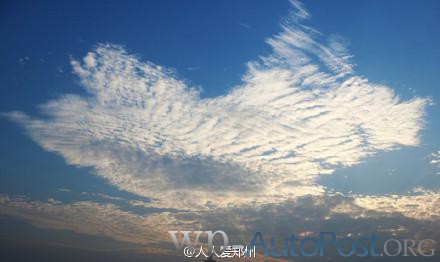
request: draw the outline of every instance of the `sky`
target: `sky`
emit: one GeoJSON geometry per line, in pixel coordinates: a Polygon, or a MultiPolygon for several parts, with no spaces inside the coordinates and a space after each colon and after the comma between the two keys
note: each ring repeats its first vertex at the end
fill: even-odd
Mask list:
{"type": "Polygon", "coordinates": [[[437,1],[260,1],[168,1],[42,1],[37,4],[29,1],[3,1],[0,5],[0,33],[5,36],[1,46],[0,77],[0,200],[1,256],[8,260],[30,260],[18,251],[25,249],[41,259],[63,259],[74,254],[88,260],[99,258],[118,260],[122,257],[133,261],[183,258],[176,252],[167,230],[223,229],[235,241],[247,240],[258,230],[282,239],[286,232],[301,234],[333,230],[338,236],[375,233],[381,236],[429,238],[439,241],[440,167],[439,117],[440,5],[437,1]]]}

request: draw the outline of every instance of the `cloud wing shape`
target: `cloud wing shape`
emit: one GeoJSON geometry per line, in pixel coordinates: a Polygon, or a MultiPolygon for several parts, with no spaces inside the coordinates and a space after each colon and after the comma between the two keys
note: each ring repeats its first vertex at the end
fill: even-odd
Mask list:
{"type": "Polygon", "coordinates": [[[330,45],[323,45],[318,31],[300,24],[309,15],[299,2],[292,2],[294,9],[289,18],[283,22],[281,32],[267,41],[274,51],[269,55],[248,63],[248,69],[241,84],[223,96],[201,100],[198,90],[189,86],[166,69],[128,54],[122,47],[113,45],[99,45],[81,61],[72,60],[73,71],[88,92],[86,96],[66,95],[40,106],[47,118],[32,118],[21,112],[12,112],[7,115],[23,125],[34,140],[47,150],[59,153],[72,165],[92,167],[101,175],[120,188],[153,199],[152,205],[186,209],[233,205],[254,201],[258,203],[276,202],[282,199],[308,194],[320,194],[325,190],[314,182],[319,174],[331,174],[336,168],[350,166],[379,151],[396,149],[400,146],[414,146],[419,144],[418,135],[424,124],[425,107],[430,100],[417,97],[404,102],[387,86],[371,83],[365,78],[356,75],[344,45],[337,39],[330,39],[330,45]]]}

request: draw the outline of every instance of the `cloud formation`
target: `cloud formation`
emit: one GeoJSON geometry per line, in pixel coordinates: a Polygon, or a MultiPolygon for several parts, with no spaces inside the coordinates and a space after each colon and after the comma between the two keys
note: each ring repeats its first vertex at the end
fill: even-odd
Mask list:
{"type": "Polygon", "coordinates": [[[201,99],[198,91],[177,78],[167,69],[129,54],[120,46],[100,44],[81,60],[71,60],[72,67],[88,94],[82,95],[68,94],[41,105],[44,118],[31,117],[22,112],[11,112],[6,115],[23,126],[31,137],[46,150],[60,154],[69,164],[81,167],[93,167],[97,173],[119,188],[152,199],[151,206],[195,210],[242,205],[250,202],[258,204],[274,203],[305,195],[322,195],[326,190],[316,182],[316,176],[333,173],[336,168],[352,166],[380,151],[394,150],[402,146],[418,146],[419,134],[424,125],[425,106],[429,103],[428,99],[416,97],[406,101],[399,98],[390,87],[369,82],[366,78],[356,75],[351,58],[341,38],[331,37],[325,45],[319,32],[301,23],[310,16],[300,2],[292,1],[293,11],[281,24],[282,32],[266,40],[273,50],[270,55],[249,62],[242,83],[223,96],[201,99]]]}
{"type": "Polygon", "coordinates": [[[438,167],[440,167],[440,151],[435,152],[431,153],[431,159],[430,163],[435,166],[438,167]]]}
{"type": "Polygon", "coordinates": [[[82,201],[74,202],[69,204],[58,201],[51,198],[46,201],[31,200],[25,197],[10,197],[6,195],[0,194],[0,214],[14,216],[30,222],[35,226],[44,228],[70,230],[78,233],[90,235],[106,236],[121,241],[145,245],[150,245],[154,243],[167,242],[170,240],[162,233],[166,232],[165,226],[172,224],[178,225],[183,223],[175,220],[167,212],[152,214],[145,216],[138,215],[131,212],[121,210],[119,207],[113,204],[102,204],[91,201],[82,201]]]}
{"type": "MultiPolygon", "coordinates": [[[[385,205],[386,209],[375,207],[369,204],[367,208],[361,207],[362,203],[340,194],[323,196],[306,196],[288,200],[278,203],[259,205],[247,205],[210,210],[191,212],[166,212],[144,215],[122,210],[120,206],[89,201],[81,201],[70,203],[63,203],[54,199],[43,201],[32,200],[22,197],[10,197],[0,194],[0,215],[6,215],[13,216],[30,223],[39,228],[70,230],[81,234],[110,237],[115,240],[120,241],[123,247],[127,243],[140,245],[139,250],[150,253],[169,254],[174,254],[174,245],[169,237],[168,230],[192,230],[221,229],[227,233],[230,241],[243,244],[247,243],[257,231],[262,232],[275,238],[279,241],[293,233],[301,237],[313,235],[319,237],[319,232],[328,231],[334,232],[340,237],[355,235],[360,236],[366,236],[375,233],[383,240],[392,237],[423,239],[429,238],[438,239],[439,233],[434,230],[439,227],[438,211],[435,210],[437,218],[424,216],[422,221],[417,213],[425,211],[413,206],[411,214],[405,218],[398,212],[393,211],[394,203],[382,203],[376,200],[376,204],[385,205]],[[269,219],[273,223],[266,223],[269,219]]],[[[414,205],[413,199],[394,196],[395,201],[414,205]]],[[[427,193],[421,193],[417,201],[426,200],[427,193]]],[[[430,208],[434,209],[435,201],[431,199],[429,204],[434,204],[430,208]]]]}
{"type": "Polygon", "coordinates": [[[338,205],[333,208],[333,212],[336,213],[348,214],[355,218],[362,217],[370,217],[372,214],[377,217],[377,213],[389,216],[398,215],[413,219],[431,221],[440,221],[440,211],[438,207],[440,204],[440,194],[439,192],[422,188],[415,188],[407,195],[354,195],[349,205],[345,203],[342,205],[338,205]],[[356,209],[352,207],[356,205],[356,209]]]}

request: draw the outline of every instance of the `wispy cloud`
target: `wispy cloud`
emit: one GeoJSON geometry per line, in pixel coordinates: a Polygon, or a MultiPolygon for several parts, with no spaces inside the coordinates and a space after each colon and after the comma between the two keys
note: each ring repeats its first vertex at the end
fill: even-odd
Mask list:
{"type": "Polygon", "coordinates": [[[438,152],[433,152],[431,155],[431,159],[430,163],[435,166],[440,167],[440,151],[436,151],[438,152]]]}
{"type": "Polygon", "coordinates": [[[30,61],[30,57],[28,56],[23,56],[25,57],[20,57],[18,60],[19,64],[23,65],[29,62],[30,61]]]}
{"type": "Polygon", "coordinates": [[[6,115],[23,126],[31,137],[46,150],[60,154],[71,165],[95,168],[97,174],[121,189],[153,199],[150,206],[199,210],[248,204],[276,203],[304,195],[323,195],[326,190],[315,182],[319,175],[333,173],[336,168],[351,166],[380,151],[394,150],[402,146],[418,146],[419,134],[424,125],[425,106],[429,103],[429,99],[417,97],[409,100],[401,100],[390,87],[369,82],[366,78],[357,75],[343,39],[333,36],[327,42],[318,31],[302,24],[310,16],[301,3],[292,0],[293,10],[281,25],[282,32],[266,40],[273,50],[271,54],[250,62],[241,84],[225,95],[213,98],[201,99],[198,91],[177,78],[167,69],[129,54],[119,45],[99,45],[81,60],[71,60],[72,68],[89,94],[84,96],[69,94],[40,106],[46,118],[33,118],[22,112],[11,112],[6,115]]]}
{"type": "Polygon", "coordinates": [[[112,204],[102,204],[90,201],[81,201],[70,203],[65,203],[52,199],[45,201],[36,201],[21,197],[10,197],[0,194],[0,215],[7,215],[17,217],[40,228],[71,230],[77,233],[95,236],[106,236],[125,243],[140,244],[145,252],[165,254],[173,254],[174,245],[169,237],[168,230],[190,230],[221,229],[228,233],[229,240],[233,243],[241,243],[252,238],[253,234],[258,231],[267,233],[279,240],[292,234],[302,237],[311,235],[316,236],[323,231],[333,231],[340,237],[355,235],[363,236],[375,233],[382,239],[393,236],[421,239],[428,237],[435,239],[439,238],[439,233],[431,229],[439,227],[438,210],[433,210],[437,217],[428,215],[438,203],[434,195],[428,192],[421,192],[417,198],[397,197],[382,199],[366,199],[359,201],[339,194],[322,196],[307,196],[276,203],[261,205],[251,203],[237,207],[232,207],[192,212],[163,212],[146,215],[141,215],[128,211],[121,210],[119,206],[112,204]],[[405,205],[412,205],[411,213],[404,217],[397,209],[402,207],[407,212],[405,205]],[[426,200],[428,195],[431,197],[425,206],[427,209],[413,207],[414,203],[421,203],[426,200]],[[389,199],[394,199],[394,203],[390,203],[389,199]],[[268,219],[274,223],[267,223],[268,219]]]}
{"type": "Polygon", "coordinates": [[[154,243],[167,242],[170,240],[163,234],[167,230],[162,225],[174,224],[179,225],[168,213],[152,214],[148,216],[143,216],[122,210],[117,206],[113,204],[101,204],[91,201],[81,201],[68,204],[51,199],[45,202],[41,201],[31,200],[24,197],[10,197],[0,194],[0,214],[5,215],[11,215],[30,222],[34,225],[38,227],[54,229],[72,230],[78,233],[90,235],[98,235],[110,237],[116,240],[133,243],[148,245],[154,243]]]}
{"type": "Polygon", "coordinates": [[[341,206],[337,206],[332,210],[337,213],[344,213],[352,215],[354,217],[367,217],[372,215],[371,210],[376,217],[378,212],[381,214],[396,215],[396,214],[413,219],[433,221],[440,221],[440,211],[438,207],[440,204],[440,196],[439,192],[425,189],[423,188],[416,188],[408,195],[362,195],[354,196],[351,204],[362,209],[356,210],[351,206],[345,205],[341,206]]]}

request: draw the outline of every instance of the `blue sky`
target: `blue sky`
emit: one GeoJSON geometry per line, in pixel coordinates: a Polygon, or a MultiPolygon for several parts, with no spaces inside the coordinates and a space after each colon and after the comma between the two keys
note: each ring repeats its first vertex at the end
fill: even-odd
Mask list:
{"type": "MultiPolygon", "coordinates": [[[[146,3],[141,1],[128,5],[114,1],[103,3],[55,3],[48,1],[36,6],[29,3],[3,3],[2,33],[9,36],[1,51],[3,59],[1,63],[3,92],[0,111],[22,110],[32,115],[38,114],[37,105],[66,93],[80,94],[84,92],[71,72],[69,57],[81,57],[98,43],[113,43],[123,45],[129,51],[157,64],[172,68],[179,77],[203,89],[202,97],[212,97],[224,94],[235,85],[239,84],[246,69],[245,63],[271,51],[264,40],[279,31],[279,23],[289,7],[288,1],[279,1],[269,4],[262,1],[224,2],[206,3],[195,1],[187,4],[170,1],[146,3]]],[[[437,84],[440,80],[436,70],[439,66],[439,50],[440,38],[435,25],[439,23],[438,4],[434,1],[415,6],[411,1],[370,1],[329,3],[312,1],[306,5],[313,17],[308,23],[327,35],[343,36],[356,64],[356,71],[374,82],[390,85],[401,97],[409,98],[415,95],[432,97],[435,104],[439,95],[437,84]]],[[[68,172],[77,173],[89,173],[85,170],[79,171],[63,164],[62,160],[39,149],[20,134],[21,130],[2,119],[2,131],[8,139],[2,142],[8,150],[2,150],[4,166],[9,166],[13,173],[27,173],[23,170],[15,170],[27,154],[29,158],[47,161],[47,167],[40,167],[42,173],[68,172]]],[[[438,112],[437,106],[428,107],[427,127],[423,132],[422,148],[408,149],[411,153],[394,152],[384,158],[396,158],[400,160],[382,162],[389,170],[408,163],[430,172],[429,167],[422,165],[423,158],[440,147],[436,134],[440,128],[439,122],[435,116],[438,112]],[[411,161],[414,156],[422,160],[411,161]],[[401,161],[403,157],[410,161],[401,161]]],[[[5,175],[7,188],[23,188],[23,190],[38,191],[27,185],[16,185],[14,176],[5,175]]],[[[55,179],[48,178],[51,184],[75,183],[77,178],[65,183],[72,176],[59,178],[55,175],[55,179]]],[[[369,166],[365,165],[366,171],[359,171],[362,183],[363,172],[369,172],[369,166]]],[[[83,179],[95,180],[86,175],[83,179]]]]}
{"type": "MultiPolygon", "coordinates": [[[[288,207],[290,200],[309,196],[326,198],[334,191],[369,210],[389,209],[405,213],[404,203],[425,201],[425,198],[410,199],[414,194],[438,199],[440,185],[439,144],[440,58],[440,3],[436,1],[305,1],[304,8],[309,16],[306,20],[294,13],[289,22],[289,9],[297,10],[287,1],[119,1],[91,2],[43,1],[37,4],[24,1],[6,1],[0,5],[0,32],[6,39],[0,49],[1,60],[0,131],[0,194],[12,198],[26,195],[29,206],[48,205],[54,206],[76,204],[90,206],[109,203],[115,206],[113,212],[123,211],[144,215],[154,222],[167,211],[173,213],[186,212],[209,225],[217,225],[206,215],[200,215],[202,208],[217,208],[227,212],[228,201],[236,208],[254,201],[288,207]],[[298,87],[298,95],[309,96],[311,102],[326,104],[331,112],[374,112],[355,123],[362,127],[360,138],[368,140],[368,145],[338,148],[332,157],[331,134],[315,134],[324,144],[300,143],[306,136],[284,134],[285,120],[303,108],[295,94],[289,94],[293,109],[287,109],[267,98],[273,94],[287,95],[276,80],[295,78],[297,71],[310,64],[289,64],[302,56],[288,56],[291,50],[304,52],[326,76],[319,76],[329,87],[314,83],[298,87]],[[191,185],[202,196],[215,186],[232,194],[225,202],[207,201],[198,207],[191,202],[176,203],[173,194],[182,188],[182,199],[192,198],[191,185]],[[151,96],[158,108],[133,110],[131,106],[150,102],[143,99],[143,83],[153,86],[148,77],[161,79],[169,89],[155,91],[151,96]],[[347,106],[325,96],[345,97],[338,87],[355,77],[362,87],[358,93],[348,89],[347,106]],[[129,63],[134,58],[133,67],[140,69],[151,66],[141,75],[118,69],[119,62],[129,63]],[[305,47],[288,37],[302,31],[315,42],[305,47]],[[380,202],[387,203],[389,194],[399,194],[402,205],[380,206],[380,202]],[[246,190],[226,189],[226,182],[236,177],[246,190]],[[290,192],[282,201],[272,199],[275,183],[280,192],[290,192]],[[261,199],[250,193],[252,187],[242,182],[249,179],[262,195],[261,199]],[[261,138],[256,130],[266,131],[267,142],[255,143],[261,138]],[[177,133],[197,122],[188,136],[177,133]],[[271,84],[257,92],[251,87],[267,85],[265,76],[271,84]],[[114,75],[121,76],[123,85],[116,79],[102,84],[114,75]],[[279,162],[278,153],[289,160],[289,165],[279,162]],[[317,90],[325,95],[316,98],[309,90],[317,90]],[[308,167],[289,167],[298,161],[308,167]],[[396,102],[388,92],[393,92],[401,99],[396,102]],[[264,147],[252,157],[246,153],[264,147]],[[193,98],[192,89],[202,91],[193,98]],[[364,93],[367,100],[357,105],[364,93]],[[297,151],[287,147],[298,143],[297,151]],[[170,109],[163,111],[159,105],[167,105],[170,109]],[[284,79],[284,69],[292,74],[284,79]],[[275,139],[279,133],[285,144],[275,139]],[[265,64],[265,59],[275,59],[272,63],[265,64]],[[241,146],[240,153],[235,152],[235,146],[241,146]],[[294,47],[279,47],[286,43],[294,47]],[[105,64],[109,69],[98,69],[105,64]]],[[[331,120],[325,128],[334,129],[337,135],[351,119],[345,114],[335,113],[333,120],[343,121],[334,127],[331,120]]],[[[21,210],[12,212],[12,200],[2,208],[6,214],[18,213],[17,217],[35,225],[21,210]]],[[[291,126],[308,132],[309,125],[306,111],[303,120],[291,126]]],[[[411,214],[408,228],[424,220],[420,214],[411,214]]],[[[97,235],[84,230],[72,229],[75,233],[97,235]]],[[[39,226],[53,230],[53,221],[39,226]]],[[[117,236],[107,236],[122,242],[128,240],[117,236]]],[[[353,209],[341,213],[354,216],[353,209]]],[[[424,208],[435,208],[428,202],[424,208]]]]}

